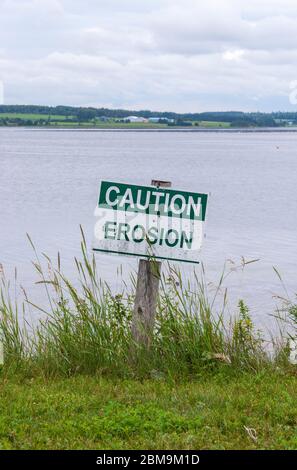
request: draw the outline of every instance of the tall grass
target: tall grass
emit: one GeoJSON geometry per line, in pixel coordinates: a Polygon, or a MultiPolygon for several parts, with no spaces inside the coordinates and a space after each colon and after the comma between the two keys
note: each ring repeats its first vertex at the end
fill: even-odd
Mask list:
{"type": "MultiPolygon", "coordinates": [[[[184,283],[179,271],[169,265],[162,276],[155,326],[149,349],[134,343],[131,332],[134,295],[126,288],[116,296],[98,277],[95,256],[89,257],[84,236],[81,245],[81,259],[75,259],[77,282],[73,283],[63,275],[59,254],[56,264],[45,255],[40,259],[30,238],[35,255],[34,268],[38,274],[40,288],[44,287],[48,301],[48,308],[41,307],[31,302],[25,292],[23,305],[20,312],[17,299],[12,300],[11,287],[2,275],[0,310],[1,317],[0,332],[5,354],[5,370],[30,374],[41,374],[47,376],[97,373],[127,377],[166,376],[195,377],[207,370],[225,369],[257,371],[273,365],[273,358],[267,353],[264,339],[255,328],[246,305],[240,300],[237,315],[231,319],[226,314],[226,292],[219,303],[218,299],[227,273],[223,273],[217,288],[210,294],[203,269],[200,276],[195,274],[193,282],[184,283]],[[36,323],[30,324],[26,321],[28,308],[40,311],[41,319],[36,323]]],[[[135,282],[130,283],[135,287],[135,282]]]]}

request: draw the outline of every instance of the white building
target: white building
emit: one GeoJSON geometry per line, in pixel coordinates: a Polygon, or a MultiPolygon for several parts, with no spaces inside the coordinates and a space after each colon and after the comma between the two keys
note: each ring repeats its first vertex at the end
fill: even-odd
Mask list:
{"type": "Polygon", "coordinates": [[[145,118],[136,116],[130,116],[123,118],[123,120],[135,123],[140,122],[138,123],[143,123],[149,121],[145,118]]]}

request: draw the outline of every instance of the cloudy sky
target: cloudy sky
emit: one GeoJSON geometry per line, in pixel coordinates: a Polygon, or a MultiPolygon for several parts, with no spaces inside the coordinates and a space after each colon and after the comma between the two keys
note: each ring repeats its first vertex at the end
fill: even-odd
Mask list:
{"type": "Polygon", "coordinates": [[[82,105],[178,111],[233,110],[297,110],[297,1],[293,0],[9,0],[0,0],[0,79],[4,85],[4,102],[8,104],[61,104],[78,106],[82,105]]]}

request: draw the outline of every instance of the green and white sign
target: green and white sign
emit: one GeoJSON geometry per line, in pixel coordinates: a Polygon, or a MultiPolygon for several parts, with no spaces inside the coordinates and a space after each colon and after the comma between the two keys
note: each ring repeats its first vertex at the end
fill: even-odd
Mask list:
{"type": "Polygon", "coordinates": [[[201,248],[204,232],[208,195],[149,186],[142,186],[102,181],[100,189],[98,205],[95,211],[96,221],[94,233],[94,243],[93,247],[95,251],[136,256],[146,258],[154,256],[159,259],[194,262],[199,262],[199,253],[201,248]]]}

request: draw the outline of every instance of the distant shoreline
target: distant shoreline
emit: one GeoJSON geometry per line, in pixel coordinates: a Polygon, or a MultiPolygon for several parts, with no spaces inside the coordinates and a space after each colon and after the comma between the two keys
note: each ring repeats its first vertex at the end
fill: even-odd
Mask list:
{"type": "Polygon", "coordinates": [[[134,111],[130,110],[87,107],[59,106],[15,105],[0,105],[0,127],[12,127],[78,129],[83,128],[105,130],[121,129],[128,130],[164,130],[200,131],[243,130],[252,132],[256,129],[274,129],[287,128],[294,131],[297,127],[297,112],[273,112],[269,113],[257,112],[228,111],[185,113],[168,112],[147,110],[134,111]]]}
{"type": "Polygon", "coordinates": [[[0,126],[0,130],[15,130],[43,132],[131,132],[135,132],[139,133],[141,132],[178,133],[223,133],[227,134],[240,133],[297,133],[297,127],[285,128],[278,127],[264,128],[257,127],[253,128],[201,128],[185,128],[181,127],[167,128],[147,127],[137,128],[111,127],[98,128],[90,127],[67,127],[39,126],[0,126]]]}

